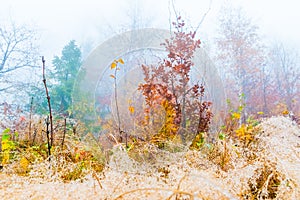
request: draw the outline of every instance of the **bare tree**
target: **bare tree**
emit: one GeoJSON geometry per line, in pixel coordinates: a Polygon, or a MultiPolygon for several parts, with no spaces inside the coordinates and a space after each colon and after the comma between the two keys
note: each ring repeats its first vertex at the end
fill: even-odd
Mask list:
{"type": "Polygon", "coordinates": [[[291,111],[299,107],[299,103],[296,105],[300,98],[300,60],[299,54],[296,49],[288,48],[281,44],[277,44],[272,48],[271,55],[272,67],[274,71],[275,77],[275,82],[277,93],[279,97],[279,100],[284,101],[289,111],[291,111]]]}
{"type": "MultiPolygon", "coordinates": [[[[258,33],[258,27],[252,23],[250,18],[247,17],[241,8],[235,8],[228,6],[230,7],[223,7],[221,11],[219,31],[219,37],[217,38],[218,52],[217,58],[219,65],[223,70],[224,82],[228,97],[233,100],[240,95],[240,105],[246,103],[247,109],[244,110],[245,112],[256,111],[257,108],[261,109],[263,107],[256,104],[257,100],[261,99],[261,88],[259,84],[261,73],[263,73],[263,67],[265,64],[265,51],[258,33]]],[[[246,113],[243,113],[243,118],[245,117],[246,113]]]]}
{"type": "Polygon", "coordinates": [[[0,24],[0,91],[6,91],[21,84],[19,78],[13,77],[13,74],[22,69],[29,67],[34,67],[37,59],[37,44],[36,46],[37,35],[36,31],[27,27],[26,25],[18,25],[11,21],[7,24],[0,24]]]}

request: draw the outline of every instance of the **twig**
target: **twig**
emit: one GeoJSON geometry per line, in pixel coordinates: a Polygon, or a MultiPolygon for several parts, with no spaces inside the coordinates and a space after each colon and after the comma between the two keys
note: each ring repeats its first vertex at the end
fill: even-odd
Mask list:
{"type": "MultiPolygon", "coordinates": [[[[177,191],[181,190],[180,189],[181,184],[186,177],[186,173],[180,180],[177,187],[177,191]]],[[[166,200],[169,200],[176,194],[176,199],[178,199],[178,195],[177,197],[178,193],[174,193],[173,194],[169,196],[166,200]]]]}
{"type": "Polygon", "coordinates": [[[201,24],[202,24],[210,10],[211,10],[212,0],[211,0],[209,6],[208,10],[207,10],[205,14],[204,12],[204,16],[203,14],[202,18],[198,24],[195,30],[196,33],[199,28],[201,24]]]}
{"type": "Polygon", "coordinates": [[[101,190],[102,188],[103,190],[103,187],[101,183],[99,178],[98,177],[94,171],[92,174],[92,177],[96,179],[101,190]]]}
{"type": "Polygon", "coordinates": [[[62,144],[61,145],[63,150],[63,148],[64,143],[66,132],[66,118],[64,118],[64,129],[63,133],[62,144]]]}
{"type": "Polygon", "coordinates": [[[119,144],[118,140],[116,138],[113,134],[109,134],[107,137],[109,136],[113,139],[116,144],[119,144]]]}
{"type": "Polygon", "coordinates": [[[190,200],[194,200],[194,195],[188,192],[176,190],[164,188],[139,188],[137,189],[131,190],[124,193],[115,198],[115,200],[120,199],[121,199],[126,195],[140,191],[147,191],[151,190],[158,191],[172,191],[174,196],[174,194],[179,194],[188,195],[190,198],[190,200]]]}
{"type": "Polygon", "coordinates": [[[50,124],[49,120],[49,116],[47,116],[46,121],[46,132],[47,138],[48,150],[48,154],[49,160],[50,162],[51,151],[51,147],[49,135],[49,124],[50,124]]]}
{"type": "Polygon", "coordinates": [[[32,145],[34,145],[36,137],[37,131],[35,127],[34,132],[32,141],[32,145]]]}
{"type": "Polygon", "coordinates": [[[33,96],[31,99],[30,108],[29,123],[28,137],[28,141],[32,140],[31,139],[31,132],[32,118],[33,104],[33,96]]]}
{"type": "Polygon", "coordinates": [[[175,5],[175,4],[174,0],[170,0],[172,1],[172,4],[173,10],[175,14],[176,20],[178,20],[178,16],[179,17],[176,10],[175,5]]]}
{"type": "Polygon", "coordinates": [[[45,63],[44,56],[42,56],[43,70],[43,82],[45,87],[46,95],[48,103],[49,112],[50,118],[50,125],[51,139],[50,148],[53,144],[54,139],[53,128],[52,112],[51,108],[50,97],[48,91],[47,84],[46,86],[45,70],[45,63]]]}
{"type": "Polygon", "coordinates": [[[122,136],[121,125],[119,111],[118,103],[117,88],[117,78],[116,80],[117,75],[117,71],[118,67],[115,68],[114,77],[115,77],[114,80],[114,84],[115,88],[114,89],[115,101],[116,109],[118,124],[118,129],[120,136],[120,142],[122,142],[122,136]]]}
{"type": "MultiPolygon", "coordinates": [[[[118,183],[114,188],[111,194],[111,196],[115,193],[118,188],[118,187],[122,182],[124,180],[127,174],[125,174],[125,176],[121,177],[120,181],[118,183]]],[[[122,194],[122,196],[123,196],[123,195],[122,194]]],[[[116,199],[117,199],[117,198],[116,197],[116,199]]]]}
{"type": "Polygon", "coordinates": [[[169,0],[168,3],[169,19],[169,27],[170,35],[172,34],[172,30],[171,32],[172,28],[171,15],[171,7],[170,9],[171,0],[169,0]]]}
{"type": "Polygon", "coordinates": [[[181,185],[181,184],[186,177],[187,177],[186,174],[185,174],[180,180],[178,184],[177,190],[179,190],[181,185]]]}
{"type": "Polygon", "coordinates": [[[77,131],[76,133],[77,128],[77,124],[73,124],[72,122],[72,127],[73,135],[76,136],[76,135],[77,131]]]}
{"type": "MultiPolygon", "coordinates": [[[[121,69],[118,66],[119,62],[120,64],[124,64],[124,61],[121,59],[117,59],[119,60],[114,60],[114,61],[111,65],[111,69],[115,69],[114,74],[115,75],[110,75],[114,80],[114,90],[115,102],[117,115],[118,125],[118,131],[120,139],[121,144],[123,140],[122,134],[123,136],[124,131],[121,130],[121,123],[119,110],[118,101],[117,83],[117,71],[121,69]]],[[[126,147],[128,147],[127,140],[127,134],[125,134],[126,139],[126,147]]]]}

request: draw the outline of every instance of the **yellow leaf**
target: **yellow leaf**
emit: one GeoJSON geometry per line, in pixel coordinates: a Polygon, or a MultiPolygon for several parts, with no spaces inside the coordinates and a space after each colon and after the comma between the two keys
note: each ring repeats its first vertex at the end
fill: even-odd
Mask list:
{"type": "Polygon", "coordinates": [[[122,58],[118,59],[118,61],[119,63],[124,64],[124,62],[122,58]]]}
{"type": "Polygon", "coordinates": [[[20,161],[20,165],[23,170],[26,171],[28,170],[29,162],[24,156],[23,156],[20,161]]]}
{"type": "Polygon", "coordinates": [[[263,115],[265,113],[261,111],[260,111],[256,113],[259,115],[263,115]]]}
{"type": "Polygon", "coordinates": [[[111,75],[109,76],[115,79],[115,76],[113,75],[111,75]]]}
{"type": "Polygon", "coordinates": [[[232,118],[235,119],[240,119],[241,116],[240,113],[235,112],[233,113],[232,114],[232,118]]]}
{"type": "Polygon", "coordinates": [[[287,110],[285,110],[283,111],[282,112],[283,115],[288,115],[289,113],[289,111],[287,110]]]}
{"type": "Polygon", "coordinates": [[[6,164],[9,163],[9,157],[10,159],[9,151],[4,151],[2,154],[2,164],[6,164]]]}
{"type": "Polygon", "coordinates": [[[130,114],[133,114],[135,109],[134,108],[133,106],[129,106],[129,109],[128,107],[130,114]]]}
{"type": "Polygon", "coordinates": [[[112,69],[116,68],[117,64],[118,63],[114,62],[111,64],[111,69],[112,69]]]}

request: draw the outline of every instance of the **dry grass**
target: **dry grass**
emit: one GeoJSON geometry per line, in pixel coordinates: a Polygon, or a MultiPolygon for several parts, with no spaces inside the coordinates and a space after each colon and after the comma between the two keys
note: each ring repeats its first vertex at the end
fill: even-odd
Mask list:
{"type": "Polygon", "coordinates": [[[261,131],[255,137],[255,142],[246,148],[240,146],[236,147],[234,143],[228,142],[224,153],[224,146],[222,142],[216,144],[213,150],[204,147],[201,151],[192,151],[180,146],[171,149],[179,149],[177,153],[159,149],[151,145],[141,142],[140,146],[128,154],[124,150],[122,146],[118,145],[114,147],[109,162],[103,171],[98,173],[91,169],[86,171],[85,176],[75,181],[64,182],[61,178],[61,174],[73,168],[65,160],[52,159],[50,165],[47,161],[38,163],[32,167],[31,174],[25,177],[17,176],[13,174],[8,175],[5,170],[0,174],[0,193],[4,199],[136,199],[174,199],[178,200],[201,199],[300,199],[300,128],[287,118],[283,117],[275,117],[264,120],[260,125],[261,131]],[[227,156],[225,169],[219,162],[223,160],[222,153],[227,156]],[[57,170],[59,166],[63,167],[67,170],[57,170]]]}

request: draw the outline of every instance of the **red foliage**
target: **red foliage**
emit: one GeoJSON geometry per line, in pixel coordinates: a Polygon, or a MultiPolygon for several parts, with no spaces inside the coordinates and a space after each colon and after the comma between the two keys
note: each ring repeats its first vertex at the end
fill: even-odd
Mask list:
{"type": "Polygon", "coordinates": [[[167,101],[169,105],[171,105],[175,111],[176,115],[173,121],[178,128],[183,140],[184,132],[188,132],[192,130],[194,134],[208,130],[209,125],[212,115],[209,109],[211,102],[202,101],[205,91],[204,86],[197,84],[191,86],[190,79],[190,71],[194,64],[192,61],[193,56],[197,48],[200,48],[200,40],[195,40],[195,32],[191,32],[187,33],[183,31],[184,22],[180,17],[173,24],[176,30],[170,40],[167,39],[163,45],[168,53],[168,57],[161,63],[157,66],[147,66],[143,65],[142,67],[145,77],[145,83],[140,85],[139,89],[142,93],[144,95],[147,107],[145,112],[149,119],[154,108],[162,105],[163,102],[167,101]]]}

